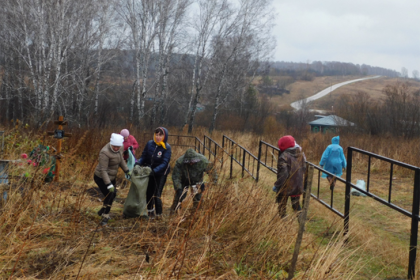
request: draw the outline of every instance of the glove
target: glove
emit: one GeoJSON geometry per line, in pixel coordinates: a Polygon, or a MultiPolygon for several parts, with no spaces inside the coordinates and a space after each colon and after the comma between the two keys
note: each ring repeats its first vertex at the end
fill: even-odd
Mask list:
{"type": "Polygon", "coordinates": [[[131,174],[130,170],[128,170],[125,172],[125,176],[127,179],[131,179],[131,174]]]}
{"type": "Polygon", "coordinates": [[[149,172],[149,177],[153,177],[155,174],[152,168],[150,174],[149,172]]]}
{"type": "Polygon", "coordinates": [[[115,188],[113,184],[111,184],[107,186],[107,189],[110,191],[108,192],[112,192],[112,194],[115,190],[115,188]]]}
{"type": "Polygon", "coordinates": [[[276,192],[277,193],[278,192],[278,188],[275,186],[273,186],[272,191],[276,192]]]}
{"type": "Polygon", "coordinates": [[[128,155],[128,150],[125,150],[123,153],[123,155],[128,155]]]}
{"type": "Polygon", "coordinates": [[[133,151],[133,147],[131,145],[130,147],[129,145],[128,150],[133,151]]]}

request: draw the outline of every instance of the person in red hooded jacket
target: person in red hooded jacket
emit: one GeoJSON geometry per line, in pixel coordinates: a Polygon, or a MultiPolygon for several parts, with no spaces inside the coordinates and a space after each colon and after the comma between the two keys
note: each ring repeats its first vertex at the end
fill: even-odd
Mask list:
{"type": "Polygon", "coordinates": [[[276,200],[279,210],[279,214],[282,218],[286,216],[286,208],[288,197],[291,197],[292,207],[295,211],[300,211],[301,208],[299,200],[304,190],[303,181],[304,183],[304,175],[306,167],[305,162],[305,156],[300,146],[296,145],[295,140],[292,136],[288,135],[279,138],[278,145],[280,151],[277,164],[277,180],[274,185],[273,190],[277,193],[276,200]]]}
{"type": "Polygon", "coordinates": [[[123,156],[124,159],[127,163],[128,157],[128,150],[131,146],[132,147],[132,151],[134,156],[135,156],[135,152],[138,147],[139,147],[138,143],[134,137],[135,136],[130,135],[129,130],[125,129],[122,129],[120,133],[124,138],[124,144],[123,142],[124,147],[124,151],[123,156]]]}

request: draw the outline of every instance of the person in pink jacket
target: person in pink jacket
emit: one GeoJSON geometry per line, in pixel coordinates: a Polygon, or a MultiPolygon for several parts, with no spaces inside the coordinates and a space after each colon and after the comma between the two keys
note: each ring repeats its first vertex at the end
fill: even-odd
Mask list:
{"type": "Polygon", "coordinates": [[[132,148],[133,155],[135,155],[135,152],[138,147],[139,147],[138,143],[134,137],[135,136],[130,135],[129,131],[126,129],[122,129],[120,133],[124,138],[124,143],[123,141],[124,149],[123,156],[125,161],[127,161],[128,157],[128,151],[129,147],[133,147],[132,148]]]}

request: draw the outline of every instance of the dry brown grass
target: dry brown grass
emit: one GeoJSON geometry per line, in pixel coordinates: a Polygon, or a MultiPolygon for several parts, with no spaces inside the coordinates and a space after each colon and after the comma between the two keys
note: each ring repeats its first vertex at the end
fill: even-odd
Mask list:
{"type": "MultiPolygon", "coordinates": [[[[119,180],[120,191],[111,211],[112,219],[108,227],[98,228],[99,218],[95,212],[101,207],[101,196],[94,195],[96,187],[92,178],[98,152],[107,141],[112,130],[86,132],[74,130],[73,137],[64,141],[65,155],[60,183],[43,184],[39,170],[25,166],[14,166],[12,170],[18,174],[28,171],[32,174],[28,180],[14,180],[9,189],[9,201],[1,208],[0,225],[0,276],[5,278],[13,275],[12,279],[63,279],[77,276],[81,279],[237,279],[245,278],[260,279],[286,279],[297,232],[297,221],[292,214],[285,221],[278,218],[271,187],[275,179],[275,175],[265,170],[261,171],[261,181],[257,184],[249,177],[241,178],[239,169],[235,167],[233,180],[229,180],[226,172],[222,170],[218,185],[209,185],[198,213],[190,210],[191,198],[187,198],[186,205],[179,214],[169,217],[168,212],[174,194],[170,177],[163,193],[164,220],[146,222],[135,219],[123,220],[121,216],[124,199],[128,192],[125,180],[119,180]]],[[[368,228],[362,218],[370,218],[367,211],[359,221],[352,218],[350,242],[344,243],[345,239],[341,237],[342,221],[322,206],[312,200],[310,208],[310,216],[299,259],[295,279],[380,279],[382,275],[395,276],[405,275],[406,250],[404,246],[382,250],[383,244],[376,236],[387,238],[392,235],[392,231],[406,232],[406,223],[390,212],[394,224],[389,219],[382,232],[379,224],[368,228]],[[390,275],[386,266],[399,268],[395,274],[390,275]],[[380,268],[370,273],[372,265],[380,262],[380,268]]],[[[23,152],[29,152],[42,135],[30,132],[8,131],[6,158],[15,159],[23,152]]],[[[303,147],[309,160],[316,160],[329,142],[330,136],[312,134],[297,140],[303,147]]],[[[226,134],[255,153],[261,136],[236,132],[213,131],[212,138],[221,143],[222,134],[226,134]]],[[[364,145],[367,150],[377,143],[372,137],[362,141],[345,136],[342,141],[344,147],[353,141],[364,145]]],[[[392,145],[402,144],[396,140],[376,148],[383,152],[392,154],[392,145]]],[[[142,132],[131,127],[130,132],[141,142],[139,154],[148,138],[141,139],[142,132]]],[[[183,153],[184,149],[174,147],[171,163],[183,153]]],[[[263,137],[267,141],[274,144],[278,137],[274,133],[263,137]]],[[[409,157],[402,150],[394,156],[403,161],[409,157]]],[[[193,132],[201,138],[206,130],[201,128],[193,132]]],[[[379,212],[385,210],[372,204],[374,211],[379,212]]],[[[53,144],[52,139],[46,138],[47,144],[53,144]]],[[[375,219],[371,218],[368,222],[374,224],[375,219]]],[[[328,188],[323,180],[322,187],[328,188]]],[[[362,215],[355,211],[355,216],[362,215]]]]}

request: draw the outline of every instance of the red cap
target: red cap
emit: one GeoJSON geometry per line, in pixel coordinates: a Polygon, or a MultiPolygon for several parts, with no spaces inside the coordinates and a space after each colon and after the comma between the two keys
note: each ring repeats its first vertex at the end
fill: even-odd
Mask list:
{"type": "Polygon", "coordinates": [[[283,151],[287,149],[295,146],[295,140],[291,135],[288,135],[281,137],[278,142],[278,146],[281,151],[283,151]]]}

